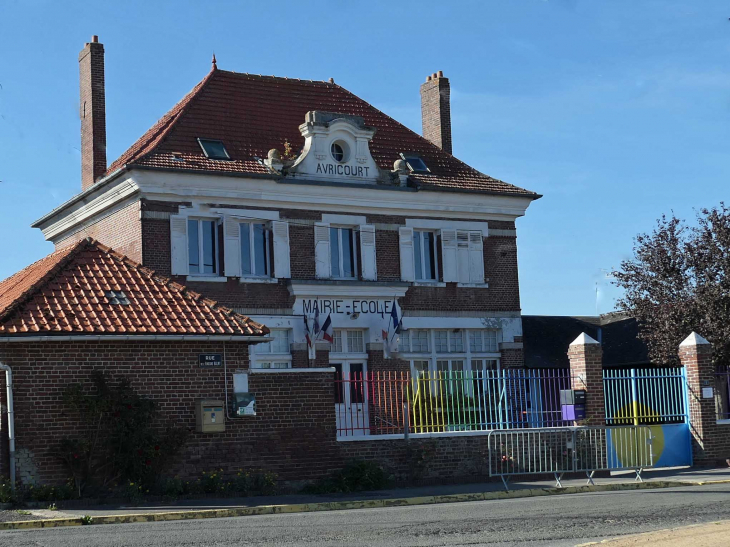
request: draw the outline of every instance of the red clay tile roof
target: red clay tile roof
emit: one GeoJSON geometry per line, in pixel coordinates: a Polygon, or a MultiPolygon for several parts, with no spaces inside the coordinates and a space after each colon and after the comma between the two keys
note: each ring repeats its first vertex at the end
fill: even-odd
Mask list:
{"type": "Polygon", "coordinates": [[[415,152],[423,158],[432,174],[411,174],[411,179],[423,189],[461,189],[538,198],[537,194],[480,173],[345,89],[333,83],[229,72],[214,68],[201,82],[108,168],[107,174],[125,166],[140,166],[208,171],[265,174],[269,171],[253,157],[265,158],[271,148],[283,149],[284,141],[291,143],[294,150],[300,150],[305,142],[298,128],[303,123],[307,112],[315,110],[362,116],[367,124],[377,129],[370,146],[373,157],[381,169],[391,170],[400,152],[415,152]],[[206,159],[198,144],[197,137],[223,140],[232,161],[206,159]],[[183,161],[173,159],[172,152],[180,152],[183,161]]]}
{"type": "Polygon", "coordinates": [[[0,335],[20,335],[119,334],[264,336],[269,333],[268,328],[209,300],[119,254],[91,239],[87,239],[73,246],[53,253],[0,283],[0,335]],[[109,302],[113,295],[108,291],[114,291],[121,304],[109,302]]]}

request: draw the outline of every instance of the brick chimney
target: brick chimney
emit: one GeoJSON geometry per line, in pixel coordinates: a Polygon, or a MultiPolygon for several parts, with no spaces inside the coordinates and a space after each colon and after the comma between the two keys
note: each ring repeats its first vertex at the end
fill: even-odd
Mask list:
{"type": "Polygon", "coordinates": [[[82,190],[88,189],[103,175],[107,168],[106,157],[105,85],[104,66],[104,49],[102,44],[98,42],[98,37],[94,34],[90,43],[86,43],[79,55],[80,81],[81,152],[82,158],[82,190]]]}
{"type": "Polygon", "coordinates": [[[450,116],[450,89],[449,80],[443,76],[443,71],[427,76],[426,82],[422,84],[420,89],[421,99],[423,136],[450,154],[452,153],[451,121],[450,116]]]}

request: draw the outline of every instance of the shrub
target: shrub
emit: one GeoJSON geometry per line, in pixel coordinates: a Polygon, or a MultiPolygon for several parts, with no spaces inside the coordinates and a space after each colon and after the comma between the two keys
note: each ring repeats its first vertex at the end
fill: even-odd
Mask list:
{"type": "Polygon", "coordinates": [[[95,371],[93,378],[94,391],[88,392],[79,384],[68,385],[64,393],[64,403],[70,409],[77,412],[81,421],[90,427],[81,430],[76,437],[64,439],[60,447],[61,459],[66,463],[79,497],[91,483],[103,488],[118,481],[140,483],[147,489],[154,487],[161,472],[182,447],[186,439],[187,431],[179,427],[171,425],[161,427],[155,423],[157,409],[154,401],[141,396],[133,390],[128,380],[123,378],[112,380],[103,371],[95,371]]]}
{"type": "Polygon", "coordinates": [[[186,493],[187,488],[185,483],[178,477],[167,479],[162,482],[160,490],[163,495],[167,497],[173,498],[177,498],[182,495],[186,493]]]}
{"type": "Polygon", "coordinates": [[[316,482],[305,487],[304,492],[316,494],[335,493],[346,493],[387,488],[391,482],[391,478],[379,464],[373,462],[360,460],[354,460],[347,463],[345,467],[328,478],[316,482]]]}
{"type": "Polygon", "coordinates": [[[13,493],[12,485],[9,479],[4,478],[0,478],[0,503],[11,503],[15,501],[15,497],[13,493]]]}

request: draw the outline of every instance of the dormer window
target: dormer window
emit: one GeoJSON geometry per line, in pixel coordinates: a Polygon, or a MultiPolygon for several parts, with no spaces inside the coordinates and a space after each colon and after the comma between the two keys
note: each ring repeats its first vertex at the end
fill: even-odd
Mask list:
{"type": "Polygon", "coordinates": [[[334,160],[339,163],[343,163],[347,161],[348,157],[348,147],[346,143],[342,141],[332,142],[331,149],[331,154],[334,160]]]}
{"type": "Polygon", "coordinates": [[[207,159],[224,160],[230,160],[230,157],[222,141],[218,140],[206,139],[197,138],[198,142],[207,159]]]}
{"type": "Polygon", "coordinates": [[[411,172],[416,173],[430,173],[429,169],[422,158],[416,154],[408,153],[401,153],[400,155],[403,160],[405,160],[411,172]]]}

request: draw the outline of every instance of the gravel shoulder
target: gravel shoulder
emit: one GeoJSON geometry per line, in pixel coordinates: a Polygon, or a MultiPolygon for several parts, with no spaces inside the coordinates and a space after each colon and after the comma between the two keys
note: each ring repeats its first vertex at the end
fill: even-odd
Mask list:
{"type": "MultiPolygon", "coordinates": [[[[604,541],[599,544],[609,547],[643,547],[647,546],[682,547],[689,545],[693,547],[726,547],[730,542],[730,520],[658,531],[604,541]]],[[[593,543],[588,545],[597,545],[593,543]]]]}

